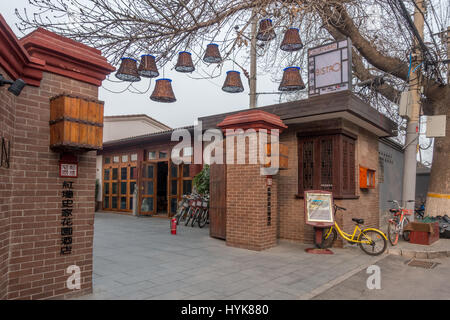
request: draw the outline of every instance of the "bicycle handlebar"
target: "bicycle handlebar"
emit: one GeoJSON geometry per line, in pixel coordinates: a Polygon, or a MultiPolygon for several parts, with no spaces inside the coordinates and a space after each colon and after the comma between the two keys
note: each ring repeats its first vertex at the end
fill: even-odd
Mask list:
{"type": "Polygon", "coordinates": [[[339,205],[334,204],[335,210],[342,210],[346,211],[347,209],[343,207],[337,206],[339,205]]]}

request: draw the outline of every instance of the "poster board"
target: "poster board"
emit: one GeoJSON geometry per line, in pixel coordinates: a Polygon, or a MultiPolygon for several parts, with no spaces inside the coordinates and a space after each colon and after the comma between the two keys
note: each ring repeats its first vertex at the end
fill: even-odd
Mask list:
{"type": "Polygon", "coordinates": [[[304,192],[305,216],[305,223],[317,227],[325,227],[329,226],[334,225],[333,200],[332,193],[330,192],[318,190],[309,190],[304,192]]]}

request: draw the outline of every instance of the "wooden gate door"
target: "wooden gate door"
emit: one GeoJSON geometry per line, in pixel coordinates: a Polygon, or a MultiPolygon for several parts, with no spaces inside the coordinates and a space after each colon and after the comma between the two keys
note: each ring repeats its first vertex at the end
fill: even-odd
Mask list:
{"type": "Polygon", "coordinates": [[[156,204],[157,176],[157,162],[142,162],[141,174],[142,173],[140,181],[140,205],[139,210],[140,214],[145,215],[152,215],[156,213],[157,203],[156,204]]]}
{"type": "Polygon", "coordinates": [[[215,238],[226,239],[226,164],[212,164],[210,167],[210,236],[215,238]]]}

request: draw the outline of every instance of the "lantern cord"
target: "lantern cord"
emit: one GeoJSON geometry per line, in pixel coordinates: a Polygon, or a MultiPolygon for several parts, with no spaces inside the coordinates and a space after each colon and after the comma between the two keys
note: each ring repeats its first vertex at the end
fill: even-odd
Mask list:
{"type": "Polygon", "coordinates": [[[120,91],[114,91],[107,88],[103,85],[102,84],[102,88],[109,92],[113,93],[118,94],[122,93],[128,90],[129,90],[129,88],[132,84],[131,82],[124,90],[120,91]]]}
{"type": "Polygon", "coordinates": [[[148,87],[145,91],[141,91],[134,87],[133,84],[134,83],[131,83],[131,87],[135,90],[137,91],[128,90],[132,93],[142,94],[146,94],[149,90],[151,86],[151,79],[149,79],[149,83],[148,87]]]}

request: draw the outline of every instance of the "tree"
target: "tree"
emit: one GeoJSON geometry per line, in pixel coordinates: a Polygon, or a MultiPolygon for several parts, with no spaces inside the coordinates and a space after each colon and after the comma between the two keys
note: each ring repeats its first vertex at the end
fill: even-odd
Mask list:
{"type": "MultiPolygon", "coordinates": [[[[400,93],[406,88],[411,71],[420,73],[420,80],[423,87],[423,111],[425,115],[447,114],[447,134],[445,138],[436,138],[433,154],[433,163],[429,191],[441,195],[450,195],[450,114],[449,110],[450,88],[445,77],[446,65],[440,61],[445,60],[446,53],[441,42],[434,33],[444,30],[449,22],[447,1],[427,0],[428,13],[423,12],[427,26],[424,42],[430,44],[421,47],[423,64],[416,70],[409,70],[409,58],[414,42],[414,33],[408,25],[400,9],[398,0],[290,0],[280,1],[260,0],[254,1],[234,0],[73,0],[69,2],[62,0],[29,0],[36,9],[32,16],[25,12],[17,13],[21,21],[19,28],[23,30],[38,27],[43,27],[100,49],[115,64],[125,55],[136,56],[141,53],[151,53],[157,55],[158,64],[163,67],[181,50],[189,49],[194,52],[198,62],[202,58],[201,52],[208,42],[219,42],[225,59],[232,60],[244,69],[246,61],[238,63],[236,55],[239,50],[248,49],[250,24],[255,15],[259,18],[268,17],[273,19],[275,29],[283,30],[291,26],[299,27],[306,47],[349,36],[353,44],[353,66],[354,80],[369,84],[355,89],[358,94],[392,119],[398,122],[401,129],[402,119],[398,116],[397,105],[400,93]]],[[[267,43],[258,43],[259,64],[266,70],[279,70],[279,65],[306,65],[306,50],[293,54],[286,54],[278,50],[280,39],[267,43]]],[[[429,215],[443,214],[450,202],[445,196],[438,203],[432,198],[428,199],[429,215]]],[[[204,73],[210,77],[218,77],[221,73],[222,65],[204,73]]],[[[412,0],[407,0],[404,5],[412,12],[417,4],[412,0]]],[[[272,73],[279,78],[279,72],[272,73]]]]}

